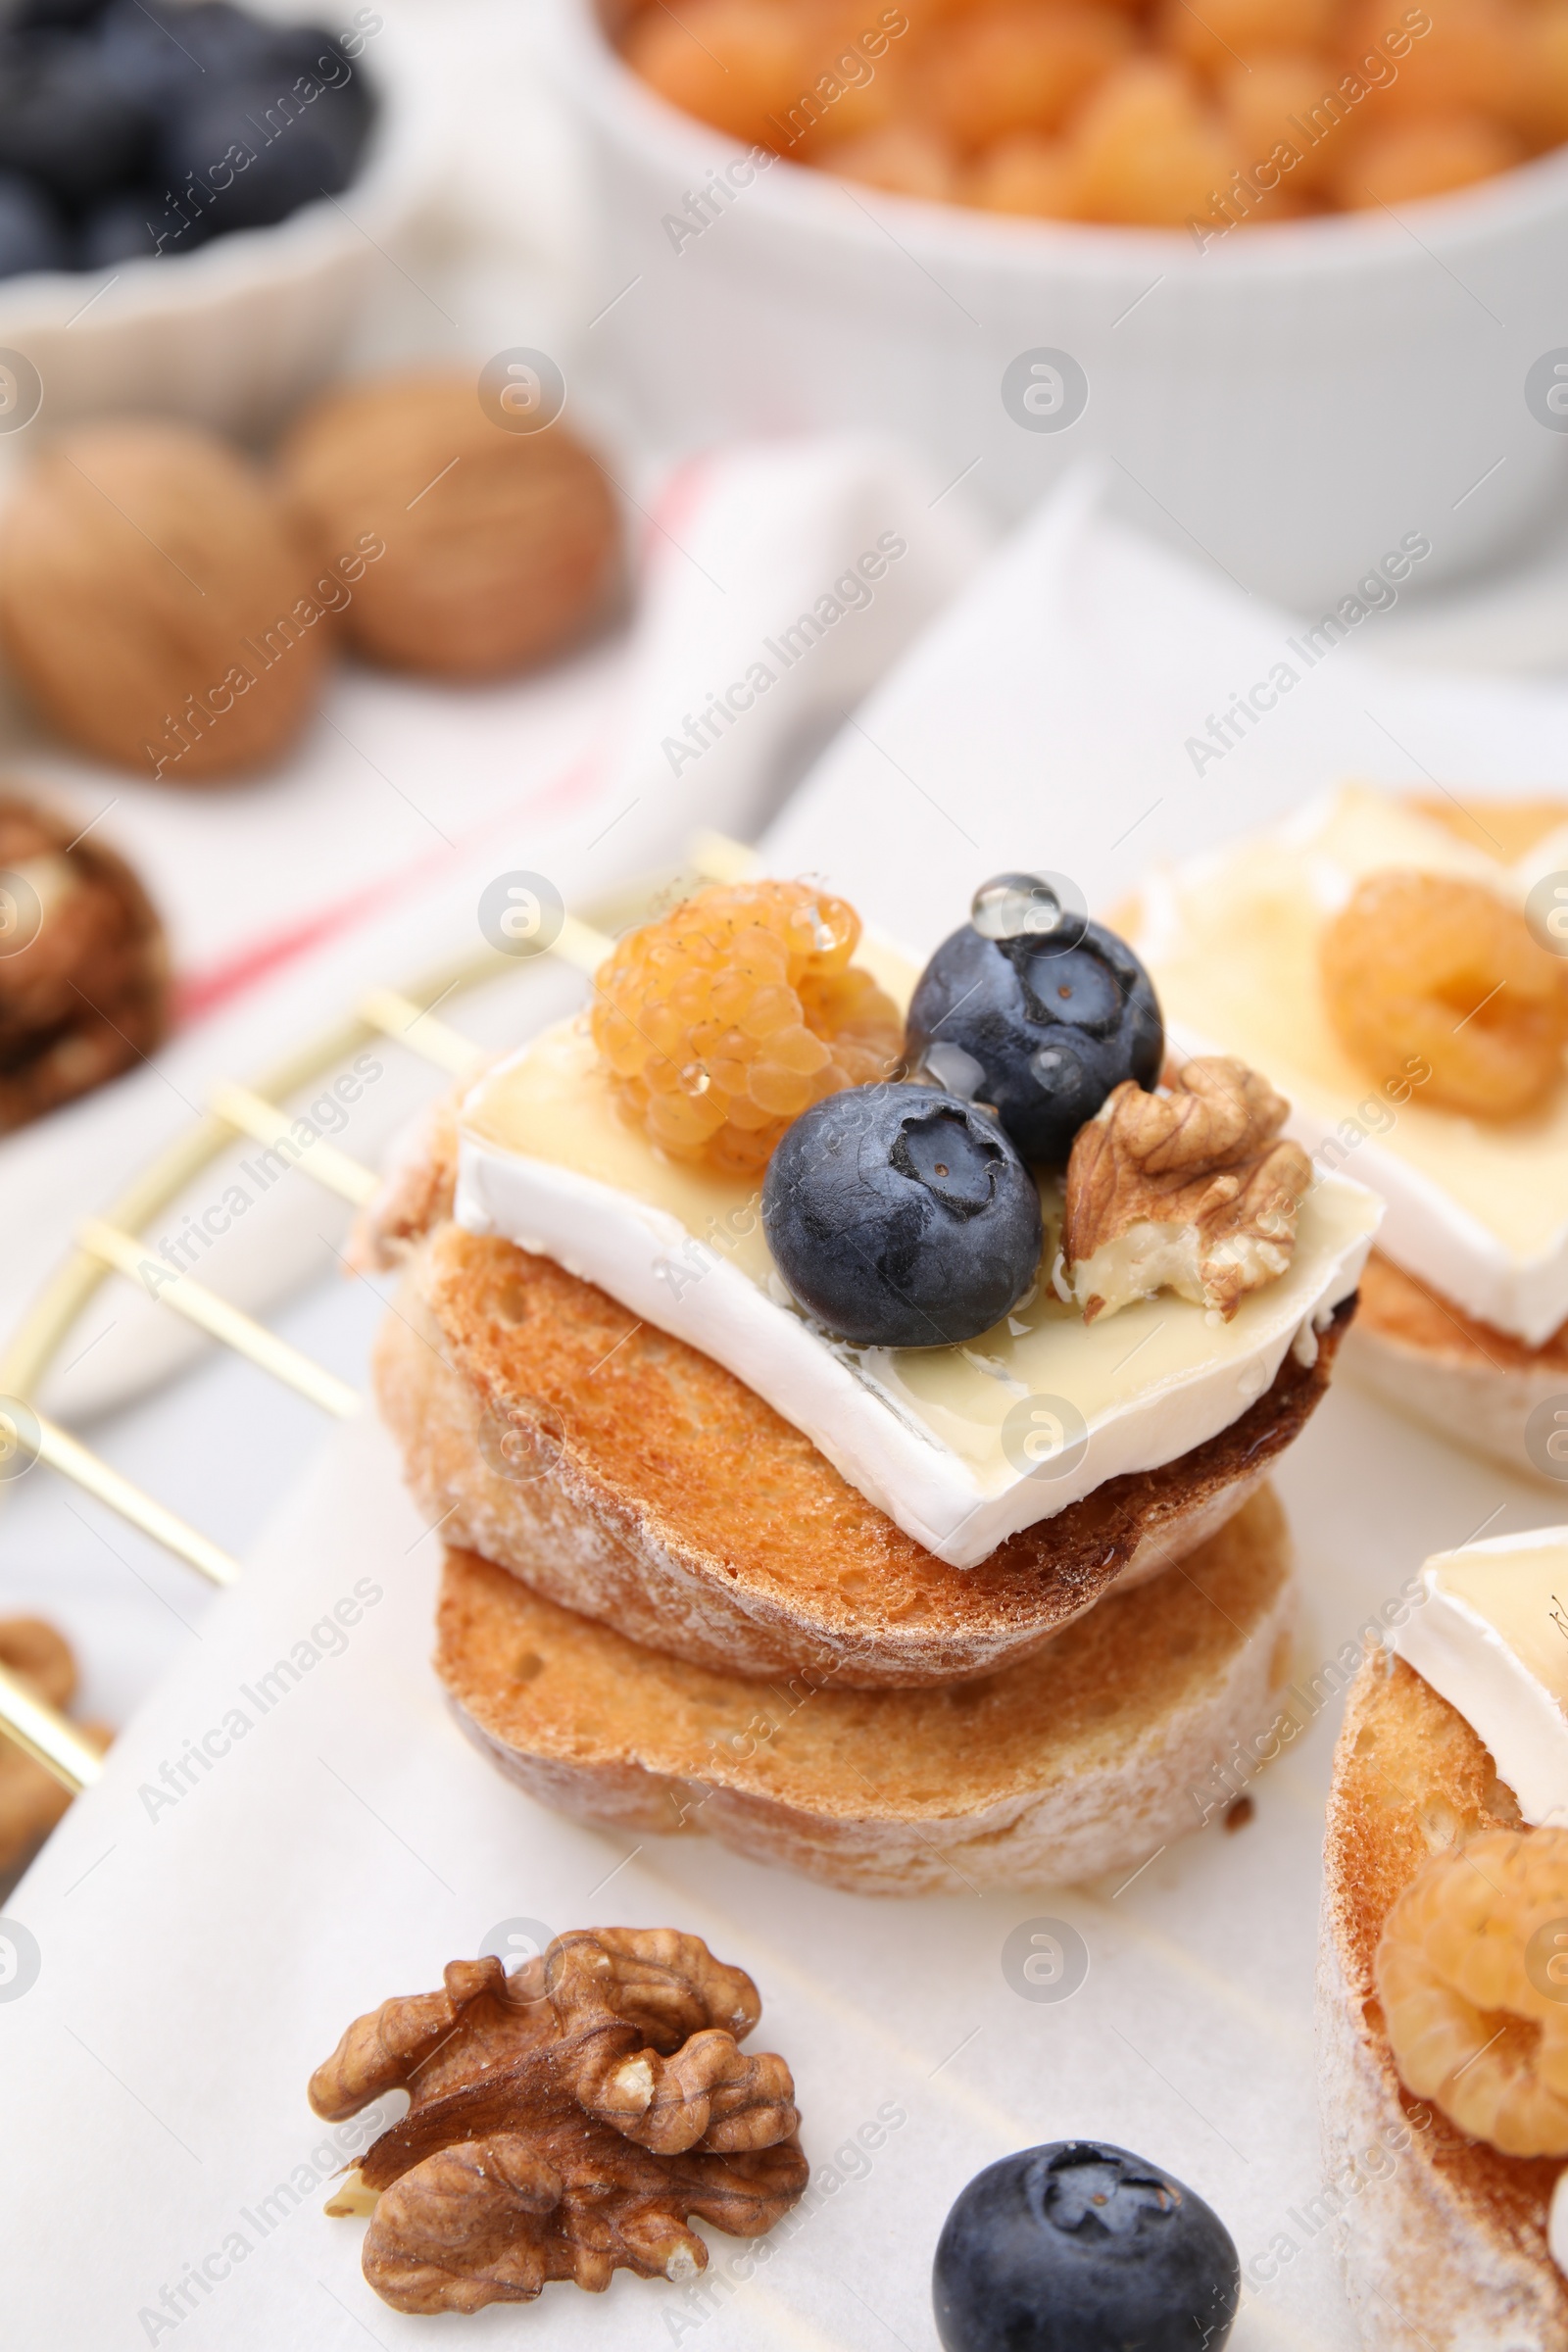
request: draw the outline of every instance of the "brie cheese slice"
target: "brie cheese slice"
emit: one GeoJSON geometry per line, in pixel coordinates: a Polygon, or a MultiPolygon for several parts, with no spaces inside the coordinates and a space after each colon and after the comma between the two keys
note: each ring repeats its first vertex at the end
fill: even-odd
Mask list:
{"type": "Polygon", "coordinates": [[[582,1016],[545,1032],[480,1078],[462,1104],[456,1217],[471,1231],[502,1236],[601,1287],[638,1318],[688,1342],[736,1375],[808,1437],[857,1490],[937,1556],[959,1568],[976,1564],[1018,1530],[1056,1514],[1113,1477],[1168,1463],[1226,1429],[1270,1386],[1291,1348],[1310,1362],[1319,1331],[1355,1287],[1382,1211],[1373,1195],[1346,1179],[1326,1179],[1303,1201],[1293,1260],[1282,1278],[1248,1296],[1229,1324],[1177,1297],[1147,1298],[1088,1327],[1050,1281],[1062,1210],[1058,1186],[1041,1188],[1047,1239],[1037,1290],[995,1328],[964,1346],[922,1349],[854,1348],[827,1336],[796,1306],[775,1268],[761,1228],[760,1184],[668,1159],[618,1109],[582,1016]]]}
{"type": "Polygon", "coordinates": [[[1421,1571],[1425,1598],[1392,1640],[1395,1648],[1466,1719],[1492,1754],[1499,1776],[1513,1791],[1530,1826],[1568,1826],[1568,1526],[1494,1539],[1430,1558],[1421,1571]]]}

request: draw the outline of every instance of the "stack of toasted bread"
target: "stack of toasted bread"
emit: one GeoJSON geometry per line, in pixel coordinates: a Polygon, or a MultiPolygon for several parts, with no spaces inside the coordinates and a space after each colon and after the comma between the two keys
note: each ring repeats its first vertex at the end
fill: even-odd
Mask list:
{"type": "Polygon", "coordinates": [[[440,1104],[400,1155],[360,1237],[366,1258],[401,1268],[402,1289],[378,1343],[375,1385],[416,1498],[446,1541],[436,1663],[460,1723],[504,1772],[551,1806],[639,1833],[701,1832],[843,1886],[885,1893],[1079,1880],[1129,1868],[1205,1820],[1215,1765],[1266,1731],[1287,1674],[1294,1604],[1287,1529],[1264,1477],[1319,1400],[1353,1305],[1353,1274],[1251,1388],[1233,1381],[1228,1422],[1151,1467],[1110,1475],[968,1564],[952,1565],[858,1489],[816,1442],[726,1365],[551,1256],[454,1217],[462,1113],[440,1104]]]}

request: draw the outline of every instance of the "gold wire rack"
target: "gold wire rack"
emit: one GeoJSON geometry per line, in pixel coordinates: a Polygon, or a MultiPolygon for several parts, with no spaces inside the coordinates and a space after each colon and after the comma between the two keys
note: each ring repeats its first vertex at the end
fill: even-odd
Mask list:
{"type": "MultiPolygon", "coordinates": [[[[207,1110],[149,1162],[105,1210],[78,1227],[74,1243],[0,1353],[0,1461],[40,1462],[98,1500],[214,1585],[231,1586],[242,1572],[231,1554],[103,1460],[31,1402],[50,1364],[99,1287],[113,1272],[140,1280],[152,1246],[140,1238],[206,1166],[243,1136],[271,1149],[289,1131],[292,1116],[281,1104],[377,1037],[399,1043],[450,1078],[462,1079],[475,1070],[486,1051],[428,1008],[518,968],[518,954],[488,947],[428,969],[402,988],[372,986],[348,1011],[245,1084],[222,1082],[210,1091],[207,1110]]],[[[159,1257],[156,1301],[332,1415],[347,1419],[363,1404],[359,1393],[243,1310],[159,1257]]],[[[75,1724],[0,1665],[0,1730],[75,1794],[99,1776],[104,1760],[75,1724]]],[[[298,1171],[360,1208],[373,1197],[380,1181],[374,1170],[323,1140],[317,1140],[293,1160],[298,1171]]],[[[691,882],[738,879],[757,869],[755,853],[713,832],[693,839],[682,872],[691,882]]],[[[592,977],[613,943],[605,931],[567,912],[555,939],[530,953],[559,959],[592,977]]],[[[618,905],[680,887],[680,876],[665,872],[616,894],[618,905]]]]}

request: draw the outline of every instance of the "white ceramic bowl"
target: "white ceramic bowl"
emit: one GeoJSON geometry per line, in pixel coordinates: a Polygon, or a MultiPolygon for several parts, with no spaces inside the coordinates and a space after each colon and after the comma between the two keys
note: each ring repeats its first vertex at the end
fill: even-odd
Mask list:
{"type": "Polygon", "coordinates": [[[628,387],[643,433],[676,449],[739,431],[874,424],[906,432],[1000,515],[1019,514],[1079,459],[1102,460],[1123,510],[1254,589],[1303,608],[1341,597],[1407,533],[1430,540],[1421,581],[1462,574],[1524,539],[1560,493],[1568,441],[1526,408],[1523,380],[1533,361],[1568,338],[1560,292],[1568,239],[1568,151],[1559,151],[1469,191],[1406,208],[1240,230],[1201,253],[1189,233],[1012,220],[894,197],[779,161],[759,175],[696,236],[674,240],[664,220],[739,153],[736,141],[672,110],[628,72],[605,40],[590,0],[547,0],[554,67],[585,128],[604,303],[580,354],[597,384],[628,387]],[[1088,376],[1088,406],[1069,429],[1025,429],[1003,405],[1003,373],[1022,353],[1066,351],[1088,376]]]}
{"type": "MultiPolygon", "coordinates": [[[[339,198],[311,204],[276,226],[233,232],[188,254],[137,259],[104,272],[46,272],[0,281],[0,352],[18,352],[35,368],[42,382],[40,420],[45,425],[113,411],[143,410],[174,415],[243,438],[266,435],[331,368],[368,295],[395,270],[392,259],[434,188],[445,155],[449,101],[439,73],[431,72],[427,40],[390,12],[358,62],[374,84],[379,108],[355,179],[339,198]]],[[[303,1],[255,12],[318,21],[330,12],[303,1]]]]}

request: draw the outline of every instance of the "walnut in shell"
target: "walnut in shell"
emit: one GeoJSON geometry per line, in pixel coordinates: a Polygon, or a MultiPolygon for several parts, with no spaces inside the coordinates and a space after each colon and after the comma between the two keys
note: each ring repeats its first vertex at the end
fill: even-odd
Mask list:
{"type": "Polygon", "coordinates": [[[760,2236],[797,2201],[808,2180],[790,2073],[782,2058],[740,2051],[761,2009],[746,1973],[715,1961],[700,1938],[671,1929],[569,1932],[510,1979],[497,1958],[450,1963],[441,1992],[391,2000],[354,2023],[309,2086],[315,2112],[336,2122],[397,2085],[409,2087],[411,2107],[362,2157],[356,2188],[327,2209],[349,2213],[375,2201],[362,2260],[366,2278],[381,2298],[404,2313],[472,2312],[493,2301],[531,2301],[552,2278],[599,2291],[622,2266],[645,2278],[688,2278],[707,2265],[707,2246],[687,2225],[693,2215],[735,2236],[760,2236]]]}
{"type": "Polygon", "coordinates": [[[83,836],[80,822],[0,790],[0,1134],[88,1091],[147,1055],[160,1044],[167,1028],[168,956],[162,925],[135,874],[94,832],[83,836]]]}
{"type": "Polygon", "coordinates": [[[275,494],[252,466],[220,442],[189,427],[153,421],[117,421],[74,429],[48,444],[9,500],[0,540],[0,638],[22,683],[65,739],[95,756],[169,783],[203,784],[261,766],[285,752],[315,704],[327,648],[324,615],[340,586],[323,598],[312,594],[312,574],[275,494]]]}
{"type": "Polygon", "coordinates": [[[559,421],[540,431],[514,434],[490,420],[470,376],[415,375],[329,392],[305,413],[279,459],[286,494],[307,541],[323,564],[346,549],[379,547],[355,584],[343,624],[359,651],[375,662],[440,676],[477,679],[501,676],[539,663],[578,638],[605,612],[620,566],[617,513],[609,486],[590,454],[559,421]]]}
{"type": "Polygon", "coordinates": [[[1067,1173],[1062,1253],[1065,1278],[1088,1322],[1164,1289],[1232,1319],[1244,1296],[1284,1274],[1294,1252],[1298,1207],[1311,1180],[1310,1162],[1300,1147],[1278,1136],[1290,1106],[1263,1078],[1236,1058],[1217,1056],[1192,1059],[1152,1094],[1129,1081],[1117,1087],[1075,1138],[1067,1173]]]}

